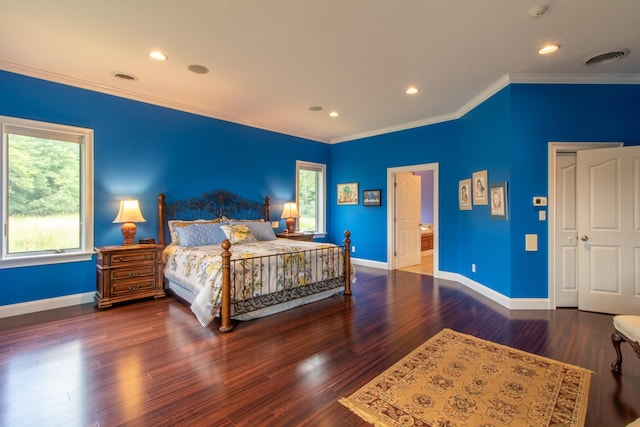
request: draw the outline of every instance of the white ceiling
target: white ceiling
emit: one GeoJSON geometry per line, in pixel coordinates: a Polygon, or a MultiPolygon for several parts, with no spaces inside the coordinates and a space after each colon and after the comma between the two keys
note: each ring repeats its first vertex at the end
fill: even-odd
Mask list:
{"type": "Polygon", "coordinates": [[[640,0],[484,0],[141,0],[0,0],[0,69],[60,82],[323,142],[338,142],[458,117],[474,105],[510,82],[640,83],[640,0]],[[630,48],[631,54],[619,62],[587,68],[581,63],[595,54],[618,48],[630,48]],[[547,42],[555,42],[562,46],[554,55],[540,56],[536,51],[547,42]],[[151,49],[160,49],[169,56],[166,62],[155,61],[146,56],[151,49]],[[529,9],[542,5],[548,6],[548,12],[536,19],[529,16],[529,9]],[[208,74],[195,74],[186,68],[193,63],[209,68],[208,74]],[[112,77],[115,71],[137,76],[136,82],[112,77]],[[415,96],[405,95],[405,89],[413,84],[421,91],[415,96]],[[309,111],[310,106],[323,106],[322,112],[309,111]],[[327,116],[332,109],[339,112],[337,119],[327,116]]]}

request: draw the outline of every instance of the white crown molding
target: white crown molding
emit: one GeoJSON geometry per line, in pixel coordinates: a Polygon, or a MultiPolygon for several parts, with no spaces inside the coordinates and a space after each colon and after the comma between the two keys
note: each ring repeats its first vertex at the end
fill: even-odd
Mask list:
{"type": "Polygon", "coordinates": [[[602,74],[591,74],[587,75],[583,74],[526,74],[511,74],[510,79],[511,83],[518,84],[640,84],[640,74],[622,74],[618,75],[602,74]]]}
{"type": "Polygon", "coordinates": [[[300,133],[286,128],[280,128],[231,116],[208,109],[180,103],[146,95],[135,92],[74,78],[67,76],[47,71],[20,65],[5,61],[0,60],[0,69],[5,71],[54,82],[101,93],[124,98],[145,103],[216,119],[278,133],[324,143],[328,143],[328,140],[317,136],[300,133]]]}
{"type": "Polygon", "coordinates": [[[511,84],[640,84],[640,74],[610,75],[601,74],[595,75],[571,74],[507,74],[499,79],[456,111],[452,113],[435,117],[365,132],[332,139],[329,143],[340,143],[393,132],[459,119],[504,88],[511,84]]]}
{"type": "Polygon", "coordinates": [[[611,75],[607,74],[508,74],[503,76],[454,112],[442,115],[373,130],[330,139],[323,138],[298,132],[285,128],[280,128],[231,116],[215,111],[190,105],[183,104],[134,92],[99,84],[9,62],[0,60],[0,69],[6,71],[63,84],[146,103],[238,124],[318,142],[334,144],[435,124],[458,119],[510,84],[526,83],[531,84],[640,84],[640,74],[611,75]]]}
{"type": "Polygon", "coordinates": [[[443,115],[402,124],[370,131],[332,139],[330,143],[339,143],[400,131],[459,119],[465,114],[485,101],[510,83],[508,75],[505,75],[453,113],[443,115]]]}

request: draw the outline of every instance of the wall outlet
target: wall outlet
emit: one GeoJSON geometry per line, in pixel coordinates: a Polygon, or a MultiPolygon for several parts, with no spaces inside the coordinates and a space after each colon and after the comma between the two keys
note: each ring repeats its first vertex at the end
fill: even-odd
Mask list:
{"type": "Polygon", "coordinates": [[[275,221],[271,222],[272,229],[273,228],[279,228],[279,223],[278,221],[275,221]]]}
{"type": "Polygon", "coordinates": [[[474,274],[476,271],[476,265],[477,264],[473,263],[471,265],[471,270],[474,274]]]}
{"type": "Polygon", "coordinates": [[[353,253],[357,252],[356,251],[356,246],[355,245],[351,247],[353,253]]]}

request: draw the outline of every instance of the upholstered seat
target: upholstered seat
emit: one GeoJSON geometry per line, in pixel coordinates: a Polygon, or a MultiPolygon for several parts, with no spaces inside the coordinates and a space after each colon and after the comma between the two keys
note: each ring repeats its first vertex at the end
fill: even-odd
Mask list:
{"type": "Polygon", "coordinates": [[[628,342],[640,359],[640,316],[632,315],[619,315],[613,317],[613,322],[615,330],[611,337],[612,342],[618,358],[612,363],[611,367],[615,372],[622,373],[622,355],[620,346],[623,341],[628,342]]]}

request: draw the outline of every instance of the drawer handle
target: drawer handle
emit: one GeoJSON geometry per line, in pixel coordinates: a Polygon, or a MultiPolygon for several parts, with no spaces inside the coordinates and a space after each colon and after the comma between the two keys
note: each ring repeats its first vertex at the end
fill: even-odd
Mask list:
{"type": "Polygon", "coordinates": [[[138,276],[140,274],[136,273],[128,273],[128,277],[133,278],[138,276]]]}
{"type": "Polygon", "coordinates": [[[129,291],[138,290],[140,287],[139,283],[138,285],[134,286],[136,287],[128,286],[128,289],[129,291]]]}
{"type": "Polygon", "coordinates": [[[153,257],[153,255],[151,254],[147,254],[146,256],[145,254],[145,259],[152,259],[153,257]]]}

